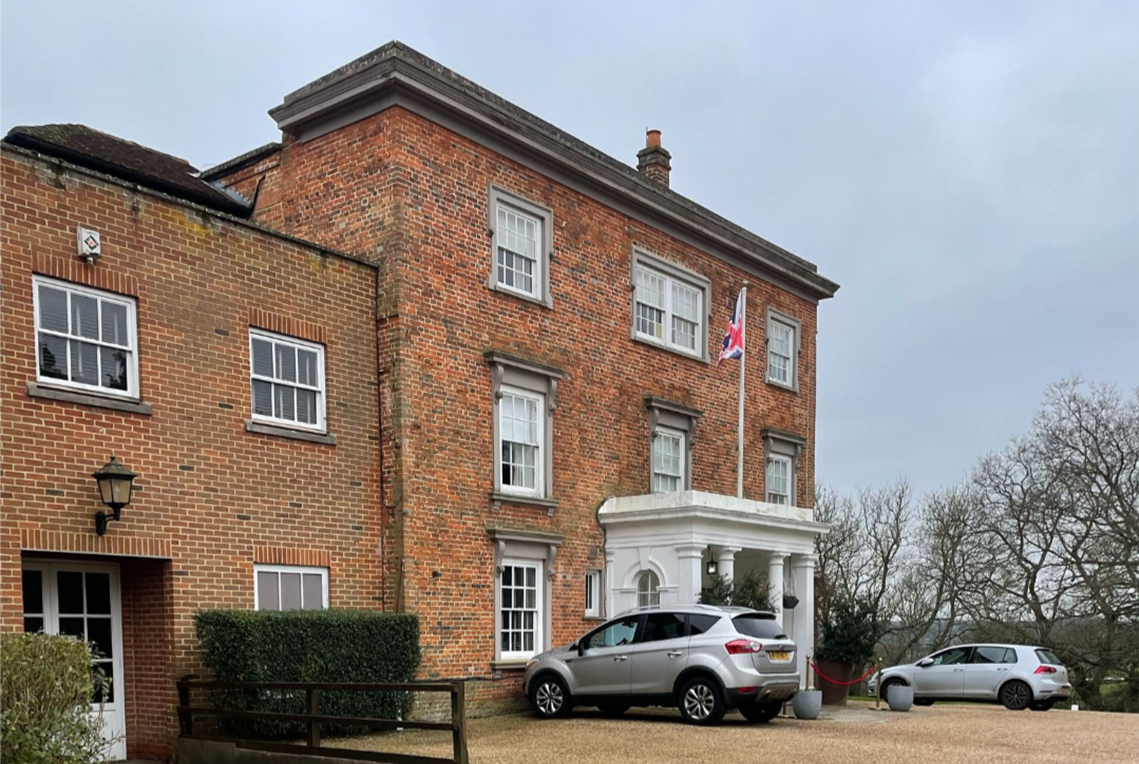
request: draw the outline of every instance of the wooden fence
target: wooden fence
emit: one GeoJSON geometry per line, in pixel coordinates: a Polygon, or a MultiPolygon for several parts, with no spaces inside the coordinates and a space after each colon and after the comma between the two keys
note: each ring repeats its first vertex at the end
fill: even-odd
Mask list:
{"type": "Polygon", "coordinates": [[[469,764],[466,736],[465,685],[463,681],[439,682],[381,683],[271,682],[238,682],[185,678],[176,682],[179,695],[178,715],[182,737],[231,743],[240,748],[264,751],[330,757],[388,764],[438,764],[442,762],[469,764]],[[445,692],[450,694],[451,722],[434,722],[392,719],[325,716],[320,713],[320,693],[334,691],[445,692]],[[383,729],[420,729],[452,732],[453,757],[445,758],[321,746],[321,725],[383,729]],[[282,690],[305,691],[307,713],[286,713],[227,708],[224,704],[192,705],[191,692],[195,689],[207,691],[238,690],[282,690]],[[195,730],[195,716],[210,716],[226,719],[242,719],[254,721],[305,723],[307,734],[305,744],[231,738],[195,730]]]}

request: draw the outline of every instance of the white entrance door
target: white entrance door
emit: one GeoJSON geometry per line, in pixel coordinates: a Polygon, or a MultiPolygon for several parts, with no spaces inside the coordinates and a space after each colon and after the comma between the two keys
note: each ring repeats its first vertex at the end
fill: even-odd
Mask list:
{"type": "Polygon", "coordinates": [[[124,698],[123,687],[121,603],[119,583],[119,568],[117,564],[25,561],[23,565],[24,630],[74,636],[93,644],[96,655],[94,666],[112,680],[105,698],[92,697],[92,715],[99,714],[99,701],[103,700],[102,713],[103,736],[109,743],[107,757],[113,761],[126,759],[124,698]]]}

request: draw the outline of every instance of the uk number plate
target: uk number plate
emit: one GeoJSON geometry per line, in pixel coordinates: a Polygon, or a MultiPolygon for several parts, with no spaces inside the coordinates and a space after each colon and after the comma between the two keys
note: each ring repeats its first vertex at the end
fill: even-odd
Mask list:
{"type": "Polygon", "coordinates": [[[790,660],[790,655],[788,652],[780,651],[769,651],[768,654],[772,661],[786,661],[790,660]]]}

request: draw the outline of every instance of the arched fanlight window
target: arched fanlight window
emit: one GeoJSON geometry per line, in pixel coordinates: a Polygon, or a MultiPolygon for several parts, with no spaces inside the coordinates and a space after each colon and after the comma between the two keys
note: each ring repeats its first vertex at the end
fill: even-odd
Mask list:
{"type": "Polygon", "coordinates": [[[660,606],[660,595],[659,590],[660,582],[658,576],[652,571],[646,570],[639,575],[637,585],[638,607],[656,606],[660,606]]]}

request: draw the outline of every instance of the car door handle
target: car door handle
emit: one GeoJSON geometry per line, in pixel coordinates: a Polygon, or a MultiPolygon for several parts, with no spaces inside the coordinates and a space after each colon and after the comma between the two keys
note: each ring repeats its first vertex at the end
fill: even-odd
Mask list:
{"type": "Polygon", "coordinates": [[[617,655],[619,656],[614,656],[613,660],[616,662],[622,662],[628,660],[628,656],[624,655],[617,655]]]}
{"type": "Polygon", "coordinates": [[[665,654],[671,658],[675,658],[682,657],[683,653],[682,651],[669,651],[665,654]]]}

